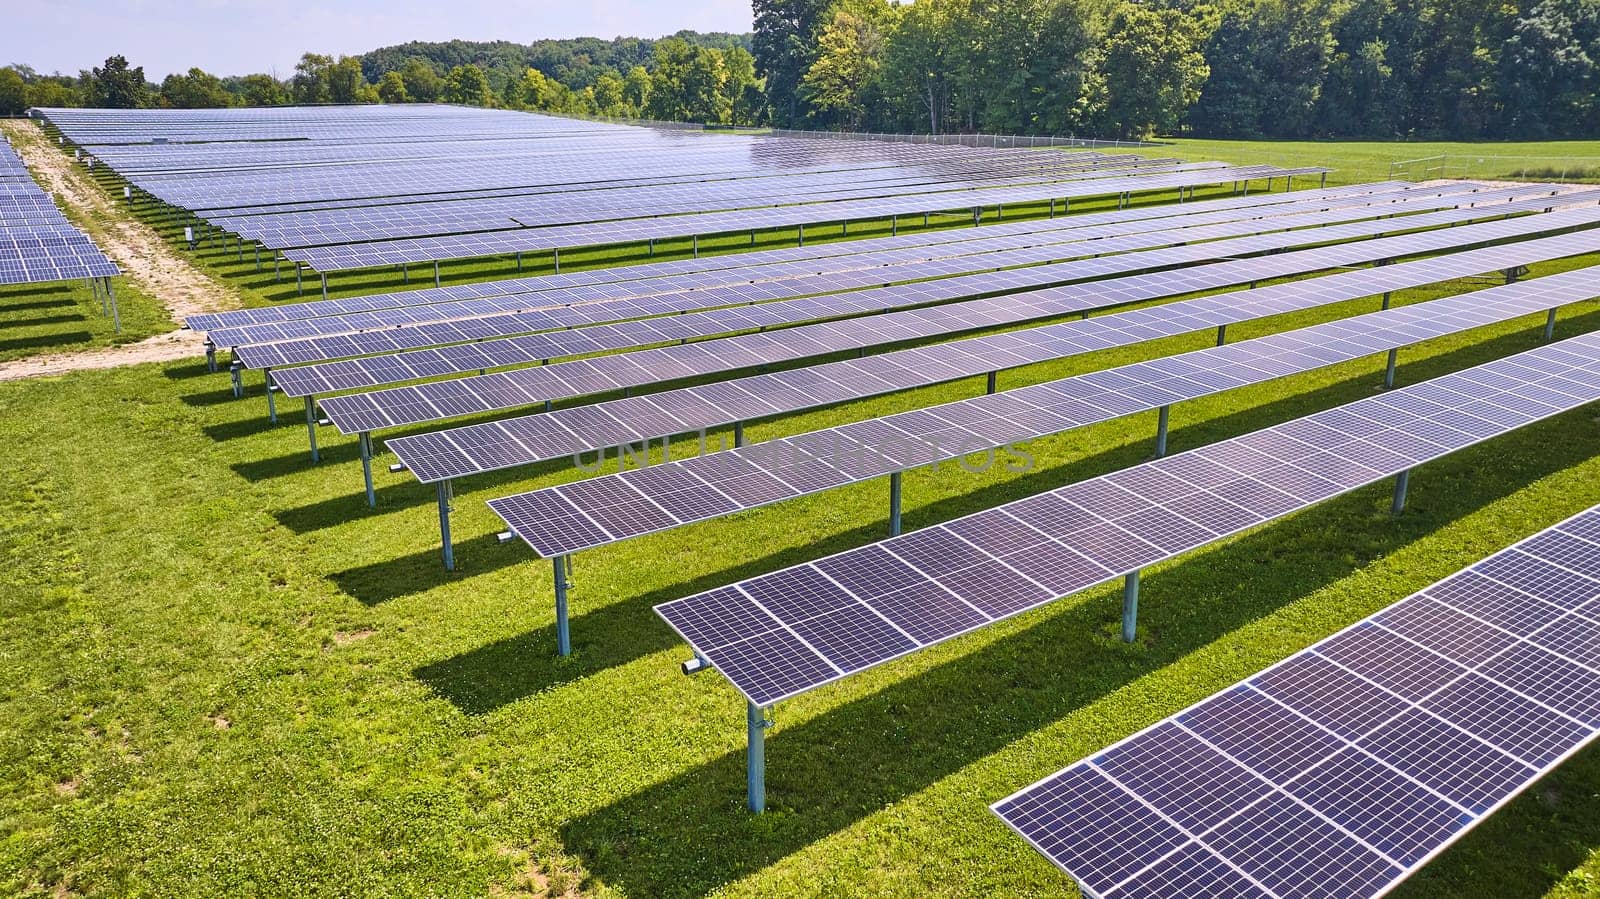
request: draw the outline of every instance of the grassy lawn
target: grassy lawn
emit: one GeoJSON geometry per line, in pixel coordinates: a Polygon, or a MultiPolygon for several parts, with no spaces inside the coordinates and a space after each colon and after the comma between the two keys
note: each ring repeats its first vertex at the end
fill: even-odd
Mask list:
{"type": "Polygon", "coordinates": [[[1237,164],[1274,164],[1286,167],[1317,165],[1337,169],[1329,178],[1330,185],[1389,179],[1422,180],[1445,177],[1502,180],[1600,181],[1600,141],[1500,142],[1261,141],[1236,141],[1175,139],[1173,154],[1192,160],[1215,159],[1237,164]],[[1402,166],[1392,164],[1441,156],[1448,157],[1402,166]]]}
{"type": "Polygon", "coordinates": [[[102,313],[100,301],[88,285],[77,281],[0,287],[0,362],[46,352],[69,352],[129,343],[172,330],[174,326],[160,303],[144,294],[124,277],[112,278],[122,326],[121,333],[115,333],[112,316],[102,313]]]}
{"type": "MultiPolygon", "coordinates": [[[[1070,891],[1069,882],[990,817],[985,805],[1600,497],[1599,421],[1585,409],[1419,470],[1406,515],[1391,518],[1384,484],[1147,572],[1140,642],[1119,642],[1117,591],[1105,586],[779,706],[768,749],[770,814],[756,819],[743,811],[743,702],[720,677],[678,674],[686,650],[650,612],[652,603],[879,538],[886,487],[868,483],[582,555],[577,560],[573,657],[555,659],[549,569],[519,545],[497,546],[487,498],[575,477],[561,464],[462,482],[455,507],[460,572],[439,568],[431,492],[400,475],[380,474],[381,508],[365,510],[353,442],[335,441],[320,467],[304,462],[302,428],[265,425],[259,393],[240,403],[197,362],[90,373],[0,386],[0,436],[12,451],[0,474],[0,868],[5,892],[25,894],[560,895],[570,887],[599,895],[1028,895],[1070,891]]],[[[1600,752],[1580,755],[1406,886],[1411,897],[1586,895],[1600,874],[1600,752]]],[[[1142,415],[1034,443],[1036,471],[974,475],[950,465],[906,477],[908,529],[1138,462],[1149,454],[1155,416],[1142,415]]],[[[1381,378],[1382,356],[1178,407],[1173,418],[1175,451],[1371,394],[1381,378]]],[[[1399,378],[1406,384],[1537,345],[1540,318],[1404,351],[1399,378]]],[[[980,378],[753,426],[756,440],[968,396],[983,390],[980,378]]],[[[1203,334],[1003,374],[1002,388],[1206,345],[1203,334]]],[[[1229,329],[1234,340],[1371,309],[1369,300],[1229,329]]],[[[1600,328],[1600,308],[1591,303],[1562,316],[1561,336],[1600,328]]]]}

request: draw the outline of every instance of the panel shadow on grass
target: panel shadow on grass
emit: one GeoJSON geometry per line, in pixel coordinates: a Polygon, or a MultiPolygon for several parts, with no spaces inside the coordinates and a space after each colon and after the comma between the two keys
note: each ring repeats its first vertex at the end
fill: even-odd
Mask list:
{"type": "Polygon", "coordinates": [[[15,350],[34,349],[46,349],[86,343],[93,340],[93,335],[89,332],[80,330],[18,338],[0,339],[0,352],[15,350]]]}
{"type": "MultiPolygon", "coordinates": [[[[772,736],[768,745],[769,807],[788,810],[771,824],[754,826],[743,807],[744,753],[735,751],[570,823],[562,835],[567,850],[582,856],[590,873],[635,895],[698,895],[748,875],[907,796],[1169,663],[1541,478],[1587,460],[1597,429],[1588,410],[1580,410],[1429,465],[1412,485],[1411,507],[1397,519],[1388,514],[1389,485],[1374,485],[1154,571],[1146,580],[1140,644],[1124,647],[1113,635],[1120,599],[1102,587],[1087,602],[1037,611],[1042,620],[1024,631],[772,736]],[[1327,553],[1326,534],[1332,530],[1363,535],[1358,554],[1327,553]],[[1585,440],[1559,439],[1581,429],[1585,440]]],[[[1150,710],[1154,719],[1175,709],[1150,710]]]]}

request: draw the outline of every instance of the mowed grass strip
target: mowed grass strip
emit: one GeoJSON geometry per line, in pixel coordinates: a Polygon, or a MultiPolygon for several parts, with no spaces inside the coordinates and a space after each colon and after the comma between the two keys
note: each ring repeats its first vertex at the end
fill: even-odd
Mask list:
{"type": "MultiPolygon", "coordinates": [[[[365,510],[354,441],[333,440],[322,465],[305,462],[303,427],[266,425],[258,400],[228,401],[225,379],[193,361],[0,386],[0,432],[12,460],[0,470],[0,806],[3,888],[16,894],[155,895],[452,895],[578,889],[600,896],[1070,894],[1070,883],[987,814],[987,803],[1259,669],[1489,552],[1600,500],[1596,409],[1580,410],[1418,470],[1405,515],[1390,517],[1388,485],[1375,486],[1147,572],[1139,642],[1120,643],[1116,585],[1099,588],[778,706],[768,749],[770,814],[754,818],[743,810],[743,702],[718,675],[681,676],[685,648],[649,610],[654,603],[880,538],[887,485],[867,483],[577,556],[573,657],[555,658],[549,565],[492,538],[500,525],[483,500],[578,477],[565,463],[461,482],[454,515],[460,572],[440,568],[432,491],[380,468],[381,507],[365,510]]],[[[1406,896],[1581,894],[1600,869],[1600,756],[1585,752],[1406,886],[1406,896]]],[[[905,478],[908,529],[1140,462],[1152,452],[1153,412],[1031,443],[1033,472],[921,470],[905,478]]],[[[1372,394],[1381,382],[1382,355],[1176,407],[1171,448],[1178,451],[1372,394]]],[[[1539,345],[1539,316],[1402,351],[1400,383],[1414,382],[1539,345]]],[[[750,438],[764,439],[977,394],[980,378],[752,425],[750,438]]],[[[1210,345],[1209,332],[1002,373],[1003,388],[1210,345]]],[[[1374,299],[1229,328],[1233,341],[1377,308],[1374,299]]],[[[1591,302],[1562,312],[1558,337],[1600,329],[1600,308],[1591,302]]],[[[1494,282],[1479,279],[1396,296],[1405,303],[1494,282]]]]}

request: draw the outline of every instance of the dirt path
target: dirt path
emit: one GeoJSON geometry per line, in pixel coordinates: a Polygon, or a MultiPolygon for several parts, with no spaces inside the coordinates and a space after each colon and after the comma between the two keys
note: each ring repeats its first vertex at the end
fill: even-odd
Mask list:
{"type": "MultiPolygon", "coordinates": [[[[177,321],[200,312],[239,308],[243,303],[235,290],[200,270],[166,244],[154,230],[122,212],[84,169],[49,144],[42,131],[27,120],[1,122],[0,125],[42,186],[65,202],[67,216],[86,231],[144,295],[159,299],[177,321]]],[[[0,364],[0,381],[184,358],[203,353],[203,336],[182,329],[134,343],[116,347],[31,357],[0,364]]]]}

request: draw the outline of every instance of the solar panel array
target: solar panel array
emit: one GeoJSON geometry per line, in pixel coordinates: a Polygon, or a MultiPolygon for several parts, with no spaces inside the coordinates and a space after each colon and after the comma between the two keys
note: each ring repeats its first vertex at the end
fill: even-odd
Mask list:
{"type": "Polygon", "coordinates": [[[998,816],[1093,896],[1378,897],[1600,734],[1600,506],[1509,547],[1179,713],[992,805],[998,816]]]}
{"type": "Polygon", "coordinates": [[[840,201],[763,209],[682,214],[653,219],[635,219],[450,236],[403,239],[384,242],[286,250],[282,257],[322,273],[381,266],[664,239],[811,225],[844,221],[1076,198],[1230,183],[1323,170],[1289,170],[1257,166],[1212,168],[1194,172],[1104,178],[1033,186],[955,191],[898,198],[840,201]]]}
{"type": "Polygon", "coordinates": [[[1600,333],[1570,339],[1227,440],[1064,487],[901,536],[656,606],[657,613],[755,705],[762,707],[1233,535],[1531,423],[1600,400],[1600,333]]]}
{"type": "Polygon", "coordinates": [[[1301,195],[1269,194],[1170,206],[1159,206],[994,224],[978,229],[944,230],[771,250],[406,291],[197,316],[188,323],[218,346],[231,347],[540,309],[556,311],[570,304],[599,308],[560,313],[551,325],[563,327],[675,312],[652,298],[668,294],[747,284],[1014,248],[1349,206],[1367,205],[1415,198],[1472,194],[1485,203],[1500,192],[1465,186],[1388,188],[1374,191],[1305,192],[1301,195]]]}
{"type": "MultiPolygon", "coordinates": [[[[323,411],[344,434],[528,405],[543,400],[582,395],[779,362],[1057,316],[1264,279],[1429,252],[1595,222],[1600,209],[1590,208],[1484,224],[1458,227],[1158,273],[814,325],[496,373],[488,375],[323,399],[323,411]]],[[[961,296],[966,291],[935,281],[855,294],[869,303],[881,303],[880,297],[928,302],[961,296]]],[[[1175,257],[1215,258],[1215,249],[1179,248],[1175,257]]],[[[1085,262],[1114,272],[1120,256],[1085,262]]],[[[1252,239],[1258,251],[1272,247],[1277,234],[1252,239]]],[[[1031,270],[1001,274],[1025,285],[1031,270]]],[[[930,348],[930,353],[961,354],[960,348],[930,348]]],[[[758,404],[748,404],[751,418],[764,414],[758,404]]],[[[996,291],[1005,285],[1005,278],[989,282],[996,291]]],[[[1435,215],[1470,217],[1471,211],[1435,215]]],[[[988,369],[1008,367],[1002,359],[988,369]]]]}
{"type": "Polygon", "coordinates": [[[489,504],[540,557],[552,558],[942,461],[946,461],[1248,385],[1259,384],[1427,340],[1552,309],[1600,295],[1600,267],[1591,267],[1223,346],[1158,359],[734,449],[492,500],[489,504]]]}
{"type": "Polygon", "coordinates": [[[118,275],[120,271],[94,244],[91,239],[71,224],[34,180],[8,141],[0,139],[0,285],[47,282],[118,275]]]}
{"type": "MultiPolygon", "coordinates": [[[[1503,213],[1493,202],[1534,192],[1509,188],[1506,192],[1408,200],[1271,217],[1254,216],[1171,230],[1124,225],[1058,233],[1062,242],[1037,238],[1000,238],[962,255],[927,258],[926,251],[866,254],[867,268],[842,261],[836,270],[662,294],[639,301],[594,302],[576,306],[392,326],[372,332],[351,333],[348,320],[319,320],[297,324],[346,333],[236,348],[235,356],[247,369],[362,355],[395,354],[375,363],[363,360],[284,372],[278,382],[289,395],[304,395],[551,359],[883,310],[905,305],[880,291],[869,294],[841,293],[914,281],[981,275],[988,276],[962,282],[970,295],[982,294],[1001,278],[1009,288],[1066,281],[1078,268],[1056,266],[1069,260],[1113,255],[1177,244],[1197,246],[1181,255],[1191,260],[1211,246],[1218,257],[1251,252],[1237,243],[1200,244],[1208,241],[1449,207],[1478,206],[1481,218],[1503,213]],[[398,351],[474,341],[474,346],[407,354],[398,351]],[[598,324],[559,334],[516,338],[514,334],[598,324]],[[642,309],[656,317],[607,325],[642,309]],[[998,270],[1028,268],[1026,284],[998,270]],[[397,378],[396,373],[408,369],[427,373],[397,378]]],[[[1101,274],[1108,265],[1129,272],[1146,257],[1163,266],[1168,256],[1129,256],[1091,266],[1101,274]]],[[[1316,242],[1306,231],[1275,238],[1274,248],[1286,241],[1316,242]]],[[[1386,233],[1405,227],[1387,221],[1366,226],[1367,233],[1386,233]]],[[[916,302],[927,287],[901,295],[916,302]]]]}
{"type": "Polygon", "coordinates": [[[1024,365],[1316,307],[1510,267],[1593,252],[1600,248],[1600,235],[1581,232],[1256,289],[1247,293],[1204,297],[1076,321],[815,366],[801,371],[765,374],[717,384],[685,388],[507,420],[391,439],[386,444],[418,479],[426,483],[631,444],[646,439],[716,427],[756,417],[780,415],[1024,365]]]}
{"type": "MultiPolygon", "coordinates": [[[[1174,218],[1248,208],[1269,208],[1309,202],[1304,198],[1342,199],[1389,193],[1397,197],[1483,190],[1481,185],[1468,182],[1437,187],[1420,187],[1401,182],[1381,182],[1321,190],[1228,197],[1176,205],[1161,205],[1075,215],[1069,219],[1037,219],[987,224],[983,229],[908,233],[896,236],[760,250],[733,255],[708,256],[376,294],[195,315],[186,321],[192,330],[214,332],[236,328],[366,312],[469,301],[482,298],[500,299],[527,293],[562,290],[564,303],[613,298],[610,294],[595,295],[576,289],[751,268],[764,265],[826,259],[875,251],[954,244],[1009,235],[1014,236],[1112,223],[1174,218]]],[[[475,314],[512,311],[522,306],[463,306],[443,317],[465,317],[475,314]]],[[[304,336],[296,332],[263,332],[246,339],[221,341],[222,346],[304,336]]]]}
{"type": "Polygon", "coordinates": [[[1218,167],[1207,163],[1184,164],[1176,160],[1124,161],[1099,157],[1067,163],[1065,154],[1058,168],[1007,176],[1008,166],[1000,171],[942,177],[927,175],[874,182],[857,176],[844,186],[833,175],[816,175],[768,184],[762,179],[618,189],[572,190],[497,198],[478,198],[458,201],[438,200],[395,207],[374,207],[265,215],[209,216],[210,223],[249,240],[274,248],[299,248],[557,225],[719,211],[917,195],[967,189],[985,189],[1102,177],[1114,173],[1174,172],[1218,167]]]}

